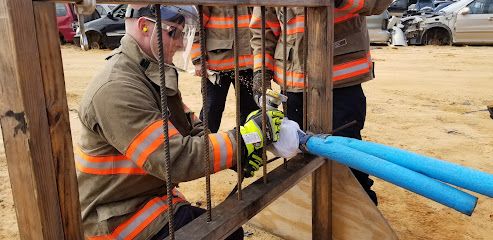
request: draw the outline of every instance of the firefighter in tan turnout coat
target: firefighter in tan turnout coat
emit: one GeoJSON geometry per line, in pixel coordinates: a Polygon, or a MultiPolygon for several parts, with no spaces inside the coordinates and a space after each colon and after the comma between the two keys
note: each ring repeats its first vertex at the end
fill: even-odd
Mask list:
{"type": "MultiPolygon", "coordinates": [[[[162,127],[160,97],[160,78],[157,61],[157,32],[155,28],[155,12],[161,13],[163,28],[163,43],[166,63],[171,66],[174,53],[183,46],[184,26],[197,15],[195,7],[185,6],[163,6],[157,11],[149,6],[131,6],[127,9],[126,28],[126,35],[122,38],[121,47],[114,52],[103,71],[98,73],[90,84],[82,99],[79,115],[82,126],[82,134],[76,154],[76,164],[84,232],[87,239],[164,239],[168,233],[168,209],[166,191],[165,151],[163,145],[164,137],[162,127]]],[[[166,68],[166,84],[169,116],[169,145],[171,161],[171,177],[173,185],[204,176],[205,163],[201,156],[203,147],[204,135],[202,124],[184,104],[178,86],[178,74],[173,68],[166,68]]],[[[215,172],[234,167],[236,163],[236,143],[234,130],[209,135],[211,163],[211,170],[215,172]]],[[[263,146],[277,139],[283,114],[278,111],[269,111],[268,131],[270,138],[261,140],[256,143],[243,143],[244,174],[248,177],[260,167],[258,155],[263,146]]],[[[175,213],[174,223],[175,229],[179,228],[202,214],[204,210],[190,205],[175,188],[173,201],[175,213]]],[[[260,114],[253,112],[240,130],[242,134],[259,133],[260,114]]],[[[243,239],[243,233],[241,228],[228,239],[243,239]]]]}
{"type": "MultiPolygon", "coordinates": [[[[337,128],[356,119],[357,124],[336,133],[336,135],[361,139],[361,131],[364,125],[366,113],[366,99],[360,83],[373,79],[373,65],[370,54],[369,45],[369,39],[365,16],[382,13],[389,5],[392,0],[335,0],[334,53],[333,80],[334,84],[333,97],[334,101],[333,110],[333,127],[337,128]]],[[[266,59],[267,79],[272,79],[282,87],[286,81],[288,98],[287,107],[287,117],[303,125],[303,94],[304,84],[303,63],[304,55],[303,51],[304,31],[304,9],[299,7],[293,8],[287,8],[287,12],[283,12],[281,8],[266,8],[266,59]],[[283,46],[287,44],[287,79],[283,79],[283,46]],[[286,15],[287,23],[287,29],[283,29],[284,14],[286,15]],[[287,32],[287,40],[284,44],[282,35],[287,32]]],[[[251,41],[254,57],[254,76],[253,83],[254,99],[258,103],[261,90],[262,45],[261,38],[261,8],[255,6],[250,26],[253,36],[251,41]]],[[[355,175],[372,200],[377,203],[376,194],[370,189],[373,183],[367,174],[353,169],[355,175]]]]}
{"type": "MultiPolygon", "coordinates": [[[[227,96],[231,84],[235,85],[234,71],[235,67],[234,56],[234,11],[233,7],[203,6],[206,47],[206,57],[207,67],[211,76],[211,81],[207,81],[207,109],[203,109],[199,118],[203,119],[203,111],[207,111],[208,115],[208,122],[211,132],[217,132],[220,126],[222,116],[225,106],[227,96]]],[[[240,86],[233,86],[240,89],[240,112],[241,122],[243,123],[250,112],[254,111],[258,108],[253,100],[251,86],[253,74],[253,62],[252,49],[250,44],[251,34],[249,27],[252,7],[238,7],[238,30],[239,72],[240,86]]],[[[192,48],[191,57],[196,69],[196,75],[201,76],[200,66],[201,60],[200,44],[197,38],[195,43],[192,48]]]]}

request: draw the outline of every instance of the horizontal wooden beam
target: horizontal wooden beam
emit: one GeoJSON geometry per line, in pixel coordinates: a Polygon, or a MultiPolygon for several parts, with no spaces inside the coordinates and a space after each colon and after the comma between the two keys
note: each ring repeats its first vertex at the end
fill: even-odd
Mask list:
{"type": "MultiPolygon", "coordinates": [[[[150,4],[183,5],[203,5],[226,6],[262,6],[260,5],[269,6],[283,6],[290,7],[301,6],[310,7],[329,6],[332,2],[332,0],[305,0],[301,1],[297,0],[96,0],[98,4],[99,3],[112,4],[150,4]]],[[[55,2],[74,3],[78,0],[34,0],[32,1],[55,2]]]]}
{"type": "Polygon", "coordinates": [[[195,220],[178,230],[175,235],[176,239],[184,239],[188,240],[201,239],[224,239],[254,216],[284,193],[318,168],[328,160],[322,158],[310,155],[303,156],[299,155],[290,160],[286,170],[283,165],[269,173],[269,182],[264,185],[263,179],[259,179],[244,189],[242,193],[244,200],[237,200],[236,196],[228,198],[212,210],[213,222],[206,222],[206,215],[204,214],[195,220]]]}

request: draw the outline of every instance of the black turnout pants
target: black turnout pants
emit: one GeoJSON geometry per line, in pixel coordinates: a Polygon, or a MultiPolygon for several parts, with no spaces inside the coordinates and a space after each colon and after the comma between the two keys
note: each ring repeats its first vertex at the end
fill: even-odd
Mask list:
{"type": "MultiPolygon", "coordinates": [[[[333,130],[356,119],[357,124],[337,132],[333,135],[353,138],[361,140],[361,131],[364,127],[366,115],[366,97],[360,84],[343,88],[333,88],[333,130]]],[[[291,120],[296,121],[301,127],[303,123],[303,93],[288,92],[287,111],[287,117],[291,120]]],[[[373,180],[370,179],[368,174],[362,172],[354,169],[351,169],[357,179],[374,203],[377,205],[377,197],[375,192],[370,188],[373,184],[373,180]]]]}
{"type": "MultiPolygon", "coordinates": [[[[220,72],[220,85],[213,84],[209,81],[207,81],[207,109],[204,110],[208,112],[208,125],[211,132],[216,133],[219,129],[230,85],[231,84],[235,85],[234,71],[227,71],[225,72],[220,72]]],[[[240,85],[240,114],[241,124],[243,124],[250,113],[258,109],[257,105],[254,101],[251,86],[253,75],[253,71],[250,69],[239,71],[240,85]]],[[[204,107],[200,114],[200,119],[203,120],[203,115],[204,107]]]]}

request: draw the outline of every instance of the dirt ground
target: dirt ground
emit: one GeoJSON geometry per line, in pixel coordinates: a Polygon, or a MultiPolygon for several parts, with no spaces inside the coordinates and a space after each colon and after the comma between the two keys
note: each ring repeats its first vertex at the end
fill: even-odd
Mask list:
{"type": "MultiPolygon", "coordinates": [[[[485,109],[487,104],[493,104],[493,47],[409,47],[405,48],[377,47],[373,52],[373,57],[376,62],[376,80],[364,84],[368,103],[367,120],[363,134],[366,140],[387,144],[446,160],[487,172],[493,173],[493,121],[485,111],[467,112],[485,109]]],[[[379,208],[401,239],[493,239],[493,199],[481,196],[475,211],[471,218],[381,180],[375,179],[375,189],[379,197],[379,208]]],[[[82,52],[77,48],[63,45],[62,51],[73,136],[76,141],[79,134],[76,110],[81,96],[90,79],[104,64],[104,58],[111,52],[102,50],[98,51],[82,52]]],[[[19,239],[5,156],[2,142],[0,148],[0,231],[0,239],[19,239]]],[[[185,102],[197,113],[201,107],[200,80],[187,74],[183,74],[180,83],[185,102]]],[[[236,182],[236,176],[231,170],[212,176],[213,204],[215,205],[225,198],[236,182]]],[[[204,180],[200,179],[189,183],[182,184],[180,189],[192,203],[205,204],[204,180]]],[[[234,126],[234,100],[231,92],[221,128],[225,130],[234,126]]],[[[247,225],[246,230],[251,234],[249,239],[280,239],[247,225]]]]}

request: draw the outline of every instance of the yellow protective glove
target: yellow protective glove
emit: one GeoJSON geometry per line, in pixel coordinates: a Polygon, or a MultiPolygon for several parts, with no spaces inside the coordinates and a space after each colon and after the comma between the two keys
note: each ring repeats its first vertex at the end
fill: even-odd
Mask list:
{"type": "Polygon", "coordinates": [[[284,114],[278,110],[271,110],[267,111],[266,132],[266,139],[263,139],[262,128],[262,113],[259,109],[251,113],[250,113],[244,125],[240,127],[240,133],[241,133],[244,145],[244,153],[243,164],[244,176],[248,178],[254,176],[254,172],[258,170],[262,165],[262,153],[261,149],[271,143],[278,141],[279,137],[280,128],[284,114]]]}

